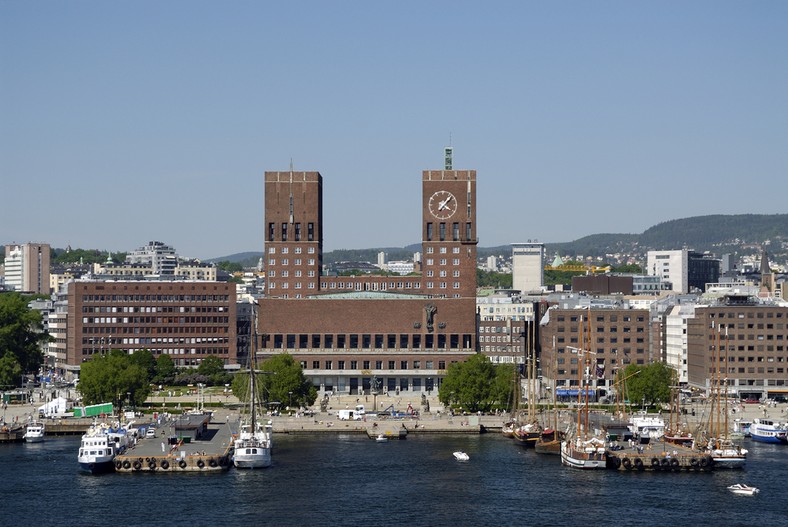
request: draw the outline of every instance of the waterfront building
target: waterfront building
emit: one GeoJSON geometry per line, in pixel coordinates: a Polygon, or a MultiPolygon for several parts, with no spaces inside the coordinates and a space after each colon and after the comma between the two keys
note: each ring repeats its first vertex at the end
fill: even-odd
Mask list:
{"type": "Polygon", "coordinates": [[[680,385],[686,385],[688,381],[687,366],[687,328],[688,320],[694,317],[695,309],[695,303],[680,303],[670,307],[664,318],[664,345],[665,349],[664,358],[664,362],[669,366],[676,370],[678,379],[680,385]]]}
{"type": "Polygon", "coordinates": [[[694,317],[687,320],[687,341],[688,383],[693,387],[710,390],[712,377],[717,375],[726,380],[728,393],[744,399],[784,396],[788,393],[788,377],[786,373],[788,352],[788,306],[762,300],[750,295],[731,294],[715,299],[705,299],[703,305],[696,306],[694,317]]]}
{"type": "Polygon", "coordinates": [[[594,392],[592,398],[608,396],[614,389],[615,376],[618,370],[633,364],[646,365],[650,363],[649,352],[650,318],[648,309],[630,309],[626,302],[614,300],[588,299],[580,298],[576,305],[571,307],[555,303],[540,321],[541,371],[549,386],[555,386],[557,397],[569,397],[577,393],[580,371],[586,358],[585,354],[590,354],[591,358],[594,392]]]}
{"type": "Polygon", "coordinates": [[[545,251],[544,244],[536,242],[529,241],[525,243],[512,243],[512,271],[513,289],[526,293],[533,292],[541,292],[544,287],[544,263],[545,251]]]}
{"type": "Polygon", "coordinates": [[[50,294],[49,271],[51,250],[49,244],[35,243],[25,243],[23,244],[10,244],[5,246],[5,287],[14,291],[42,294],[50,294]]]}
{"type": "Polygon", "coordinates": [[[265,247],[267,283],[266,296],[259,300],[260,351],[264,357],[287,352],[296,359],[320,392],[369,394],[376,386],[379,392],[428,391],[437,389],[449,363],[465,360],[477,350],[475,304],[476,282],[476,172],[472,170],[436,170],[422,172],[422,274],[396,277],[363,273],[352,276],[330,276],[322,272],[323,247],[322,176],[316,172],[265,172],[265,247]]]}
{"type": "Polygon", "coordinates": [[[130,354],[137,350],[148,349],[156,357],[162,354],[169,354],[177,367],[196,367],[207,356],[217,356],[227,365],[237,364],[236,349],[236,297],[235,284],[219,282],[159,281],[105,281],[77,280],[67,284],[67,337],[65,369],[73,373],[77,371],[82,363],[111,349],[120,349],[130,354]]]}

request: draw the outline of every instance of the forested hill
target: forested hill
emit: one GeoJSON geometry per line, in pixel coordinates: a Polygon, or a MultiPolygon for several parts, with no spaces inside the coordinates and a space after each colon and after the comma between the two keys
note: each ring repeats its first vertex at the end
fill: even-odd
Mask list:
{"type": "MultiPolygon", "coordinates": [[[[630,254],[644,254],[649,250],[665,250],[680,249],[685,247],[702,252],[710,251],[718,256],[727,252],[737,252],[738,248],[748,245],[759,245],[768,240],[772,242],[768,250],[771,255],[777,256],[786,253],[779,242],[788,243],[788,214],[761,215],[744,214],[740,215],[712,215],[672,220],[655,225],[641,234],[606,233],[590,235],[570,242],[560,243],[545,242],[547,254],[598,256],[617,253],[630,254]]],[[[413,253],[421,249],[420,245],[416,244],[403,248],[342,249],[325,253],[324,263],[343,261],[376,261],[377,253],[382,251],[387,253],[390,260],[411,258],[413,253]]],[[[478,255],[481,259],[491,255],[511,256],[511,246],[507,244],[495,247],[478,247],[478,255]]],[[[244,253],[214,260],[245,261],[254,266],[262,253],[244,253]]]]}

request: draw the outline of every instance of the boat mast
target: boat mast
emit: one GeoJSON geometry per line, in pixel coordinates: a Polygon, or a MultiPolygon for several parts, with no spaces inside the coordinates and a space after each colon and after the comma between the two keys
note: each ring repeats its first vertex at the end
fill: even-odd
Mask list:
{"type": "Polygon", "coordinates": [[[730,346],[728,333],[728,329],[726,326],[725,337],[726,344],[725,347],[725,402],[724,416],[725,414],[724,432],[723,430],[724,437],[727,441],[729,428],[728,413],[728,368],[728,351],[730,346]]]}
{"type": "Polygon", "coordinates": [[[249,408],[251,416],[251,431],[253,434],[256,430],[257,425],[256,404],[256,387],[255,378],[258,332],[258,327],[256,301],[252,300],[252,307],[254,330],[252,352],[250,359],[250,389],[251,393],[249,398],[250,404],[249,408]]]}

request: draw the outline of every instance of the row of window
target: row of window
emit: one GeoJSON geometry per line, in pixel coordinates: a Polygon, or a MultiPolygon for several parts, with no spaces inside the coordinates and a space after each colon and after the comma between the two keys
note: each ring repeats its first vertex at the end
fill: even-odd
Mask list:
{"type": "MultiPolygon", "coordinates": [[[[460,223],[454,222],[450,225],[451,231],[451,241],[460,241],[460,223]]],[[[438,241],[447,241],[447,224],[441,221],[438,225],[438,241]]],[[[434,229],[434,225],[431,221],[426,224],[426,241],[433,241],[435,236],[434,229]]],[[[465,236],[464,240],[472,240],[472,224],[468,221],[465,225],[465,236]]]]}
{"type": "Polygon", "coordinates": [[[153,301],[158,302],[229,302],[229,295],[195,295],[187,294],[185,295],[82,295],[82,302],[149,302],[153,301]]]}
{"type": "MultiPolygon", "coordinates": [[[[585,322],[589,319],[580,315],[573,315],[566,317],[565,315],[558,315],[555,319],[559,322],[564,322],[566,318],[568,318],[570,322],[578,322],[582,318],[585,322]]],[[[598,315],[594,318],[596,322],[605,322],[606,320],[610,322],[618,322],[619,315],[615,314],[610,314],[606,316],[604,315],[598,315]]],[[[633,317],[630,315],[621,315],[622,322],[631,322],[633,317]]],[[[637,315],[634,319],[638,322],[645,322],[645,315],[637,315]]]]}
{"type": "Polygon", "coordinates": [[[223,316],[183,316],[179,317],[82,317],[82,324],[182,324],[229,324],[229,317],[223,316]]]}
{"type": "MultiPolygon", "coordinates": [[[[277,276],[277,272],[274,270],[270,270],[267,275],[269,278],[273,278],[277,276]]],[[[281,270],[281,277],[285,278],[289,277],[289,270],[281,270]]],[[[315,277],[317,273],[313,270],[309,270],[307,273],[307,277],[315,277]]],[[[294,270],[294,276],[298,278],[302,276],[302,270],[294,270]]]]}
{"type": "Polygon", "coordinates": [[[229,343],[229,337],[136,337],[120,338],[121,337],[103,339],[105,338],[82,337],[82,345],[91,345],[95,347],[118,345],[122,344],[126,345],[139,344],[225,344],[229,343]]]}
{"type": "MultiPolygon", "coordinates": [[[[425,262],[427,266],[431,266],[435,265],[435,260],[432,258],[427,258],[425,262]]],[[[442,258],[438,260],[440,266],[446,266],[448,260],[444,258],[442,258]]],[[[455,258],[453,259],[452,260],[452,265],[456,266],[460,265],[460,260],[459,258],[455,258]]]]}
{"type": "Polygon", "coordinates": [[[269,338],[269,343],[276,349],[374,349],[378,350],[393,349],[448,349],[467,349],[471,347],[472,341],[472,335],[444,334],[386,334],[352,334],[348,335],[318,334],[276,334],[269,338]]]}
{"type": "MultiPolygon", "coordinates": [[[[618,333],[618,326],[611,326],[605,331],[605,327],[597,327],[596,330],[597,333],[618,333]]],[[[635,333],[645,333],[645,328],[641,326],[635,327],[635,333]]],[[[622,333],[630,333],[633,329],[629,326],[622,327],[622,333]]],[[[560,333],[566,332],[566,328],[563,326],[558,326],[555,330],[560,333]]],[[[577,333],[578,329],[576,327],[570,327],[568,332],[577,333]]]]}
{"type": "MultiPolygon", "coordinates": [[[[336,360],[337,370],[357,370],[360,363],[362,370],[371,370],[373,361],[367,360],[357,361],[359,360],[336,360]]],[[[396,361],[390,360],[385,362],[388,370],[395,370],[398,363],[400,370],[409,370],[409,364],[412,364],[412,369],[422,369],[422,361],[416,359],[411,363],[406,360],[396,361]]],[[[324,360],[322,369],[329,370],[334,369],[334,360],[324,360]]],[[[434,369],[435,362],[427,359],[424,363],[424,369],[430,370],[434,369]]],[[[384,361],[379,360],[374,362],[374,370],[383,370],[384,361]]],[[[312,369],[321,369],[321,361],[317,360],[312,360],[312,369]]],[[[438,370],[446,370],[446,362],[442,360],[437,361],[438,370]]],[[[302,367],[306,369],[306,361],[301,361],[302,367]]]]}
{"type": "Polygon", "coordinates": [[[713,318],[721,319],[725,318],[750,319],[755,318],[759,319],[768,318],[784,318],[784,311],[769,311],[765,312],[759,311],[757,312],[749,311],[745,313],[741,312],[727,312],[709,313],[709,318],[715,319],[713,318]]]}
{"type": "MultiPolygon", "coordinates": [[[[126,334],[177,334],[186,333],[183,328],[174,325],[172,326],[150,327],[151,326],[139,327],[128,326],[118,327],[94,326],[83,326],[82,331],[83,334],[105,334],[109,335],[126,334]]],[[[188,328],[188,334],[207,334],[220,333],[218,334],[228,333],[228,326],[216,325],[218,326],[206,326],[192,327],[188,328]]]]}
{"type": "MultiPolygon", "coordinates": [[[[291,230],[292,232],[293,241],[302,241],[302,227],[300,222],[296,222],[292,224],[292,228],[290,229],[290,224],[286,222],[281,222],[280,241],[288,241],[291,230]]],[[[315,241],[315,227],[313,222],[309,222],[307,225],[306,241],[315,241]]],[[[270,222],[268,225],[268,241],[275,241],[276,229],[276,223],[270,222]]]]}
{"type": "MultiPolygon", "coordinates": [[[[149,351],[154,355],[159,355],[163,354],[172,355],[195,355],[218,356],[225,356],[229,354],[229,349],[226,347],[188,348],[146,348],[135,348],[124,350],[130,354],[141,349],[145,349],[149,351]]],[[[83,347],[80,353],[84,356],[95,355],[103,355],[108,351],[104,348],[97,348],[83,347]]]]}
{"type": "MultiPolygon", "coordinates": [[[[426,254],[434,254],[434,248],[433,246],[430,246],[426,247],[426,254]]],[[[447,247],[444,246],[439,248],[439,253],[442,254],[447,254],[447,247]]],[[[460,252],[460,247],[452,247],[452,253],[455,254],[459,254],[460,252]]]]}
{"type": "MultiPolygon", "coordinates": [[[[287,266],[290,265],[290,258],[281,258],[279,263],[283,266],[287,266]]],[[[293,265],[298,266],[303,265],[303,260],[300,258],[293,258],[293,265]]],[[[276,258],[269,258],[268,263],[269,263],[269,267],[276,266],[277,262],[276,258]]],[[[315,259],[309,258],[311,259],[307,259],[307,266],[315,266],[315,259]]]]}
{"type": "Polygon", "coordinates": [[[82,306],[82,313],[210,313],[225,312],[229,311],[229,307],[226,305],[222,306],[182,306],[178,307],[168,306],[141,306],[137,307],[131,306],[124,306],[120,307],[116,306],[82,306]]]}
{"type": "MultiPolygon", "coordinates": [[[[290,247],[285,246],[280,248],[280,254],[286,255],[290,253],[289,252],[290,247]]],[[[277,254],[276,246],[270,246],[268,250],[268,254],[277,254]]],[[[307,254],[315,254],[316,251],[314,246],[308,246],[307,249],[307,254]]],[[[293,248],[293,254],[302,254],[302,248],[297,246],[293,248]]]]}

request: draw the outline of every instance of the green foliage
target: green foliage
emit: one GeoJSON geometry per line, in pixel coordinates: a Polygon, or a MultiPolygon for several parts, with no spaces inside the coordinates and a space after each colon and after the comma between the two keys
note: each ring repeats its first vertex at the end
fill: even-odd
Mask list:
{"type": "Polygon", "coordinates": [[[619,371],[616,377],[617,383],[624,379],[625,389],[624,398],[629,400],[634,404],[644,401],[649,406],[670,401],[671,395],[671,386],[677,385],[678,379],[676,371],[662,362],[656,362],[649,365],[643,365],[631,364],[624,369],[619,371]]]}
{"type": "Polygon", "coordinates": [[[149,382],[152,382],[157,372],[157,362],[152,353],[146,349],[134,351],[130,358],[130,362],[139,366],[145,371],[149,382]]]}
{"type": "Polygon", "coordinates": [[[639,265],[635,264],[628,264],[617,267],[613,267],[611,272],[619,273],[642,274],[643,270],[639,265]]]}
{"type": "Polygon", "coordinates": [[[244,268],[242,264],[237,262],[231,262],[227,260],[224,260],[216,263],[217,268],[225,271],[229,273],[242,272],[244,268]]]}
{"type": "MultiPolygon", "coordinates": [[[[40,346],[50,338],[43,330],[41,313],[28,307],[29,299],[15,292],[0,294],[0,354],[12,353],[21,367],[23,373],[37,372],[43,360],[43,353],[40,346]]],[[[21,379],[14,385],[21,383],[21,379]]]]}
{"type": "MultiPolygon", "coordinates": [[[[260,368],[264,373],[258,375],[261,399],[270,402],[276,401],[288,406],[292,403],[292,407],[311,406],[317,398],[317,391],[314,385],[306,378],[300,365],[288,354],[281,354],[273,357],[263,362],[260,368]]],[[[248,399],[248,390],[249,384],[248,375],[238,373],[232,384],[233,394],[243,401],[248,399]]]]}
{"type": "Polygon", "coordinates": [[[22,368],[14,354],[7,350],[0,360],[0,389],[8,387],[20,386],[21,382],[22,368]]]}
{"type": "Polygon", "coordinates": [[[224,361],[220,358],[216,356],[206,356],[201,362],[197,369],[197,373],[202,375],[211,376],[220,373],[224,373],[224,361]]]}
{"type": "MultiPolygon", "coordinates": [[[[108,251],[104,251],[92,249],[74,249],[68,252],[63,249],[52,249],[51,254],[51,263],[56,264],[63,265],[79,263],[89,264],[96,263],[105,264],[110,253],[108,251]]],[[[112,263],[121,263],[125,261],[127,253],[111,253],[112,263]]]]}
{"type": "Polygon", "coordinates": [[[467,361],[450,364],[447,374],[442,383],[439,392],[439,399],[443,404],[452,405],[458,405],[469,412],[488,411],[495,406],[505,406],[511,398],[512,388],[512,381],[514,374],[512,365],[494,366],[487,357],[478,353],[470,357],[467,361]]]}
{"type": "Polygon", "coordinates": [[[512,273],[502,273],[491,271],[487,271],[477,268],[477,287],[490,287],[498,289],[512,289],[512,273]]]}
{"type": "Polygon", "coordinates": [[[154,378],[154,381],[160,384],[167,384],[173,382],[177,372],[173,359],[167,354],[161,354],[156,360],[156,370],[154,378]]]}
{"type": "Polygon", "coordinates": [[[148,397],[150,390],[147,371],[141,366],[133,362],[131,356],[120,350],[111,350],[109,354],[97,357],[82,364],[80,374],[80,381],[77,388],[82,395],[84,404],[88,405],[111,401],[119,408],[129,393],[134,405],[142,405],[148,397]]]}

